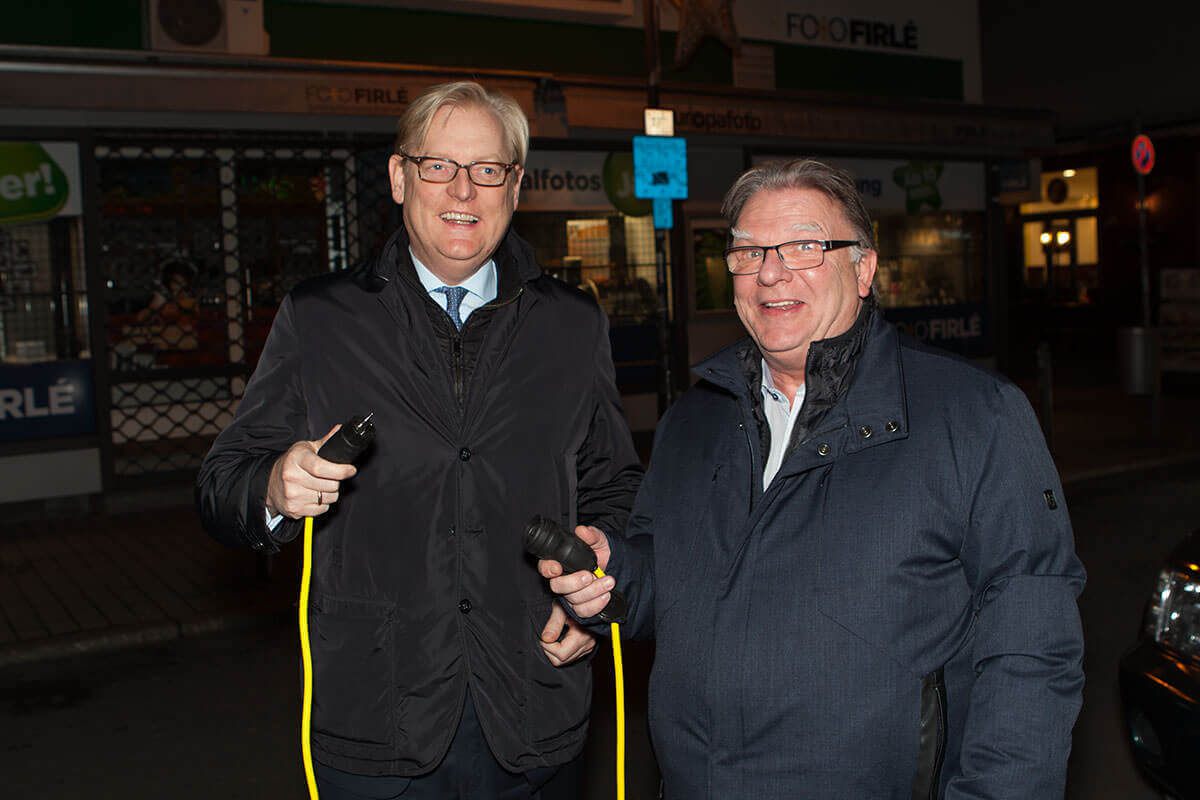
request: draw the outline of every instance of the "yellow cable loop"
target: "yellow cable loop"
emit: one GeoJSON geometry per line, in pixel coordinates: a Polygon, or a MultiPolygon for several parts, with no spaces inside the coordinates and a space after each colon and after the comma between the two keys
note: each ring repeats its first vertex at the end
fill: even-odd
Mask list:
{"type": "MultiPolygon", "coordinates": [[[[310,800],[318,800],[311,750],[312,665],[308,626],[309,589],[312,563],[312,538],[313,518],[306,517],[304,527],[303,562],[299,603],[299,624],[303,669],[303,699],[301,733],[302,756],[310,800]]],[[[611,644],[614,662],[617,732],[616,757],[616,780],[617,800],[625,800],[625,729],[623,668],[620,641],[620,626],[616,623],[611,623],[611,644]]],[[[605,577],[604,571],[597,567],[595,574],[599,577],[605,577]]]]}
{"type": "MultiPolygon", "coordinates": [[[[611,646],[613,655],[614,667],[617,733],[616,754],[616,782],[617,800],[625,800],[625,732],[623,668],[620,641],[620,629],[619,624],[614,622],[611,626],[611,646]]],[[[593,572],[598,577],[605,577],[604,571],[598,567],[593,572]]]]}
{"type": "Polygon", "coordinates": [[[302,755],[306,781],[311,800],[318,800],[318,792],[315,780],[311,749],[311,721],[313,678],[308,626],[309,591],[312,562],[313,517],[306,517],[304,524],[303,563],[299,603],[299,626],[303,667],[303,690],[301,734],[302,755]]]}

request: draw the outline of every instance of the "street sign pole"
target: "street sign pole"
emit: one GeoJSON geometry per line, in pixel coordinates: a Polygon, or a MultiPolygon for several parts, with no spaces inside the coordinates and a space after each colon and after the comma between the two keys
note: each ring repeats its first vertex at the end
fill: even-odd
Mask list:
{"type": "Polygon", "coordinates": [[[1147,235],[1147,222],[1145,188],[1145,175],[1138,170],[1137,175],[1139,245],[1142,325],[1148,329],[1151,325],[1150,282],[1147,235]]]}
{"type": "MultiPolygon", "coordinates": [[[[672,401],[672,379],[670,365],[670,311],[669,306],[666,231],[654,225],[654,247],[657,289],[656,325],[659,367],[658,372],[658,412],[660,417],[672,401]]],[[[647,73],[647,108],[654,109],[659,107],[659,87],[661,79],[661,61],[659,39],[658,0],[643,0],[645,37],[645,54],[647,73]]]]}
{"type": "Polygon", "coordinates": [[[1155,150],[1150,137],[1140,132],[1140,120],[1134,125],[1137,129],[1131,148],[1131,158],[1137,177],[1140,276],[1143,355],[1149,373],[1151,408],[1151,435],[1157,440],[1161,435],[1161,371],[1158,332],[1152,325],[1150,270],[1148,252],[1147,215],[1145,179],[1155,166],[1155,150]]]}

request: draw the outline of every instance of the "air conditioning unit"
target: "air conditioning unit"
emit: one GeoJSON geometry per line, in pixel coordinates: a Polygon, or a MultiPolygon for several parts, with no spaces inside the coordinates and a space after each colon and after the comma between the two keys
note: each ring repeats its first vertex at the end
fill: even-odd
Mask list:
{"type": "Polygon", "coordinates": [[[269,51],[268,36],[263,25],[263,0],[145,0],[149,46],[153,50],[258,55],[266,55],[269,51]]]}

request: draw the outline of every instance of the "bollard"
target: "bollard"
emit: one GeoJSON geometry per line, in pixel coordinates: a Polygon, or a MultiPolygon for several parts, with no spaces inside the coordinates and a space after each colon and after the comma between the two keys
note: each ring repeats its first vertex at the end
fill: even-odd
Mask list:
{"type": "Polygon", "coordinates": [[[1054,452],[1053,409],[1053,375],[1051,351],[1048,343],[1042,340],[1037,347],[1038,386],[1039,402],[1039,412],[1043,433],[1049,451],[1054,452]]]}

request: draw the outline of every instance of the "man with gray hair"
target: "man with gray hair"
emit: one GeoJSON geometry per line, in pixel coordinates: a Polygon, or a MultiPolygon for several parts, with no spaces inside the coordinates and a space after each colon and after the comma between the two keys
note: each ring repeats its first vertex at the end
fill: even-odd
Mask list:
{"type": "Polygon", "coordinates": [[[528,149],[529,123],[515,100],[467,81],[432,87],[406,109],[388,167],[393,200],[402,205],[403,223],[375,258],[353,270],[306,280],[286,296],[233,422],[219,436],[199,471],[198,502],[205,527],[217,540],[270,553],[297,535],[304,517],[315,518],[310,636],[314,675],[311,743],[321,800],[368,798],[535,798],[560,766],[577,758],[585,740],[591,694],[591,635],[570,621],[522,550],[522,537],[529,519],[539,514],[616,533],[624,527],[642,471],[615,389],[606,316],[592,298],[542,273],[528,244],[510,230],[528,149]],[[356,466],[333,463],[317,455],[339,423],[371,411],[377,432],[373,446],[356,466]]]}
{"type": "Polygon", "coordinates": [[[580,572],[564,575],[559,562],[541,561],[538,568],[582,621],[600,612],[617,586],[630,603],[629,635],[656,638],[648,717],[668,799],[753,797],[757,800],[877,798],[1060,798],[1082,687],[1082,636],[1076,599],[1084,583],[1058,476],[1025,395],[1005,379],[904,336],[884,320],[871,291],[877,260],[872,222],[848,174],[813,160],[757,166],[743,174],[728,193],[722,210],[732,229],[725,259],[733,281],[736,310],[750,335],[697,366],[698,383],[659,422],[650,466],[626,531],[617,537],[583,525],[575,532],[593,547],[606,578],[580,572]]]}

